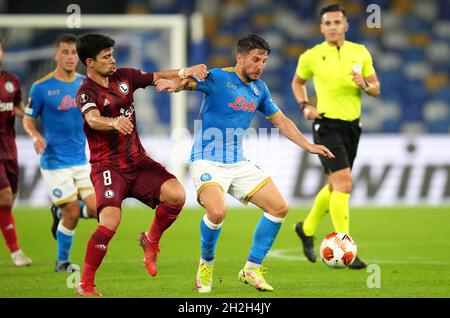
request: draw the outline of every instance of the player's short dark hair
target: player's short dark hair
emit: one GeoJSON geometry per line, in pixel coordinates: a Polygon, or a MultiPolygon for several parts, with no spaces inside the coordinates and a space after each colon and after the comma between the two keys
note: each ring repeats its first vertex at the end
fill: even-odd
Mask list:
{"type": "Polygon", "coordinates": [[[76,43],[77,39],[76,35],[69,33],[65,33],[58,35],[55,42],[57,48],[60,44],[61,43],[76,43]]]}
{"type": "Polygon", "coordinates": [[[332,4],[322,8],[320,11],[319,19],[321,21],[324,14],[330,12],[342,12],[343,16],[346,17],[346,12],[344,8],[339,4],[332,4]]]}
{"type": "Polygon", "coordinates": [[[115,45],[115,41],[110,37],[99,34],[89,33],[78,37],[76,44],[78,56],[82,63],[86,66],[86,61],[89,57],[95,60],[96,57],[102,50],[110,48],[115,45]]]}
{"type": "Polygon", "coordinates": [[[239,39],[237,43],[237,52],[242,54],[242,53],[246,54],[250,52],[250,51],[254,49],[258,49],[266,51],[268,55],[270,54],[271,50],[271,48],[267,41],[261,37],[255,34],[247,34],[239,39]]]}

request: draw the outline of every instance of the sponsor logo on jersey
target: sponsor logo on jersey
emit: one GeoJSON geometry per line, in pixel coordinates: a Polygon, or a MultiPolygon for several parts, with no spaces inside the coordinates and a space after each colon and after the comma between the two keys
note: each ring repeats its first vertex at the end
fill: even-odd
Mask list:
{"type": "Polygon", "coordinates": [[[68,110],[72,108],[73,107],[77,107],[76,102],[76,100],[70,95],[66,95],[62,98],[61,103],[57,108],[59,110],[68,110]]]}
{"type": "Polygon", "coordinates": [[[109,99],[108,101],[105,97],[104,102],[104,106],[106,106],[110,105],[109,99]]]}
{"type": "Polygon", "coordinates": [[[10,93],[10,94],[14,92],[14,88],[15,88],[13,83],[10,81],[6,81],[4,85],[5,90],[9,93],[10,93]]]}
{"type": "Polygon", "coordinates": [[[201,175],[200,180],[204,182],[209,181],[213,178],[212,177],[209,173],[205,173],[201,175]]]}
{"type": "Polygon", "coordinates": [[[120,113],[121,115],[126,117],[129,118],[133,115],[134,111],[135,111],[134,102],[133,102],[130,107],[130,108],[126,110],[123,108],[120,109],[120,113]]]}
{"type": "Polygon", "coordinates": [[[227,82],[226,86],[231,89],[235,89],[233,90],[237,89],[237,86],[231,82],[227,82]]]}
{"type": "Polygon", "coordinates": [[[3,102],[5,103],[0,103],[0,112],[11,111],[13,110],[14,106],[13,102],[3,102]]]}
{"type": "Polygon", "coordinates": [[[127,95],[129,92],[129,88],[127,83],[125,82],[120,82],[118,86],[120,92],[124,94],[125,95],[127,95]]]}
{"type": "Polygon", "coordinates": [[[234,109],[239,111],[243,111],[254,112],[256,109],[256,105],[252,98],[249,103],[246,101],[244,96],[240,95],[239,95],[233,103],[229,103],[228,106],[233,108],[234,109]]]}
{"type": "Polygon", "coordinates": [[[48,92],[48,96],[58,95],[60,94],[60,90],[58,89],[54,89],[56,90],[49,90],[48,92]]]}

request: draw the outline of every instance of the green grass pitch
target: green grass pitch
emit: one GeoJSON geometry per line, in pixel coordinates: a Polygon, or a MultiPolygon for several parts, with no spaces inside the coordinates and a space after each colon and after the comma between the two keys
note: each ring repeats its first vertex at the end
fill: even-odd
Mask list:
{"type": "MultiPolygon", "coordinates": [[[[216,261],[212,292],[207,295],[195,294],[193,286],[200,253],[199,232],[199,221],[204,212],[200,209],[184,209],[178,220],[163,236],[158,264],[158,276],[153,278],[148,275],[142,263],[143,253],[136,240],[138,232],[148,230],[154,212],[146,207],[124,208],[122,223],[109,246],[109,250],[96,276],[97,289],[106,297],[213,298],[244,298],[363,297],[389,298],[406,297],[450,297],[450,249],[449,230],[450,218],[449,207],[351,208],[351,233],[358,246],[359,254],[367,263],[379,265],[379,288],[369,288],[367,282],[376,283],[377,270],[334,270],[325,266],[320,260],[314,264],[306,261],[300,248],[300,242],[293,230],[294,223],[304,218],[307,208],[291,208],[271,251],[263,263],[269,268],[265,276],[275,289],[273,293],[262,293],[237,281],[237,274],[244,264],[248,255],[254,228],[262,212],[254,208],[230,209],[226,218],[216,252],[216,261]]],[[[51,215],[47,208],[15,208],[14,213],[21,247],[33,260],[33,264],[26,268],[15,268],[11,265],[10,256],[4,243],[0,243],[0,298],[11,297],[77,297],[66,281],[71,273],[54,273],[54,263],[56,255],[56,242],[50,234],[51,215]]],[[[97,225],[96,220],[80,220],[76,233],[71,260],[82,267],[87,240],[97,225]]],[[[318,230],[316,244],[317,251],[322,237],[333,230],[327,215],[318,230]]]]}

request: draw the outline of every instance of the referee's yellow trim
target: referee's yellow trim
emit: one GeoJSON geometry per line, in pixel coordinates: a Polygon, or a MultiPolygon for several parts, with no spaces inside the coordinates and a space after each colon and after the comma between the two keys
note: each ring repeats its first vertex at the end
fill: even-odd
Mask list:
{"type": "Polygon", "coordinates": [[[266,184],[272,182],[272,181],[271,177],[267,177],[258,184],[251,192],[246,195],[243,201],[244,205],[248,205],[249,202],[252,196],[260,189],[266,184]]]}
{"type": "Polygon", "coordinates": [[[278,110],[277,112],[273,114],[266,117],[266,119],[270,120],[277,116],[281,115],[282,114],[281,110],[278,110]]]}
{"type": "Polygon", "coordinates": [[[53,203],[58,206],[64,204],[68,202],[73,201],[73,199],[77,198],[78,192],[75,192],[75,193],[67,197],[56,202],[53,203]]]}

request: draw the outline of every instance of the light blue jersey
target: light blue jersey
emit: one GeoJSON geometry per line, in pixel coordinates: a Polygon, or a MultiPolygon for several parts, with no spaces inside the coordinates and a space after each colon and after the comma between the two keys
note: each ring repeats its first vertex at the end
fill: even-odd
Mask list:
{"type": "Polygon", "coordinates": [[[233,68],[224,69],[213,69],[209,71],[209,76],[202,82],[197,82],[196,90],[203,92],[204,96],[198,121],[195,122],[195,133],[190,162],[198,160],[205,160],[230,164],[246,160],[243,154],[242,145],[246,130],[249,128],[256,111],[260,111],[269,118],[279,111],[278,107],[273,101],[266,85],[261,79],[248,83],[242,81],[233,68]]]}
{"type": "Polygon", "coordinates": [[[41,168],[51,170],[86,164],[87,160],[85,151],[86,139],[83,129],[83,119],[81,113],[77,107],[76,100],[76,94],[85,77],[78,74],[73,82],[66,82],[56,79],[54,71],[39,80],[33,83],[30,91],[28,105],[26,108],[26,115],[35,119],[41,116],[46,144],[46,148],[40,159],[40,164],[41,168]]]}

